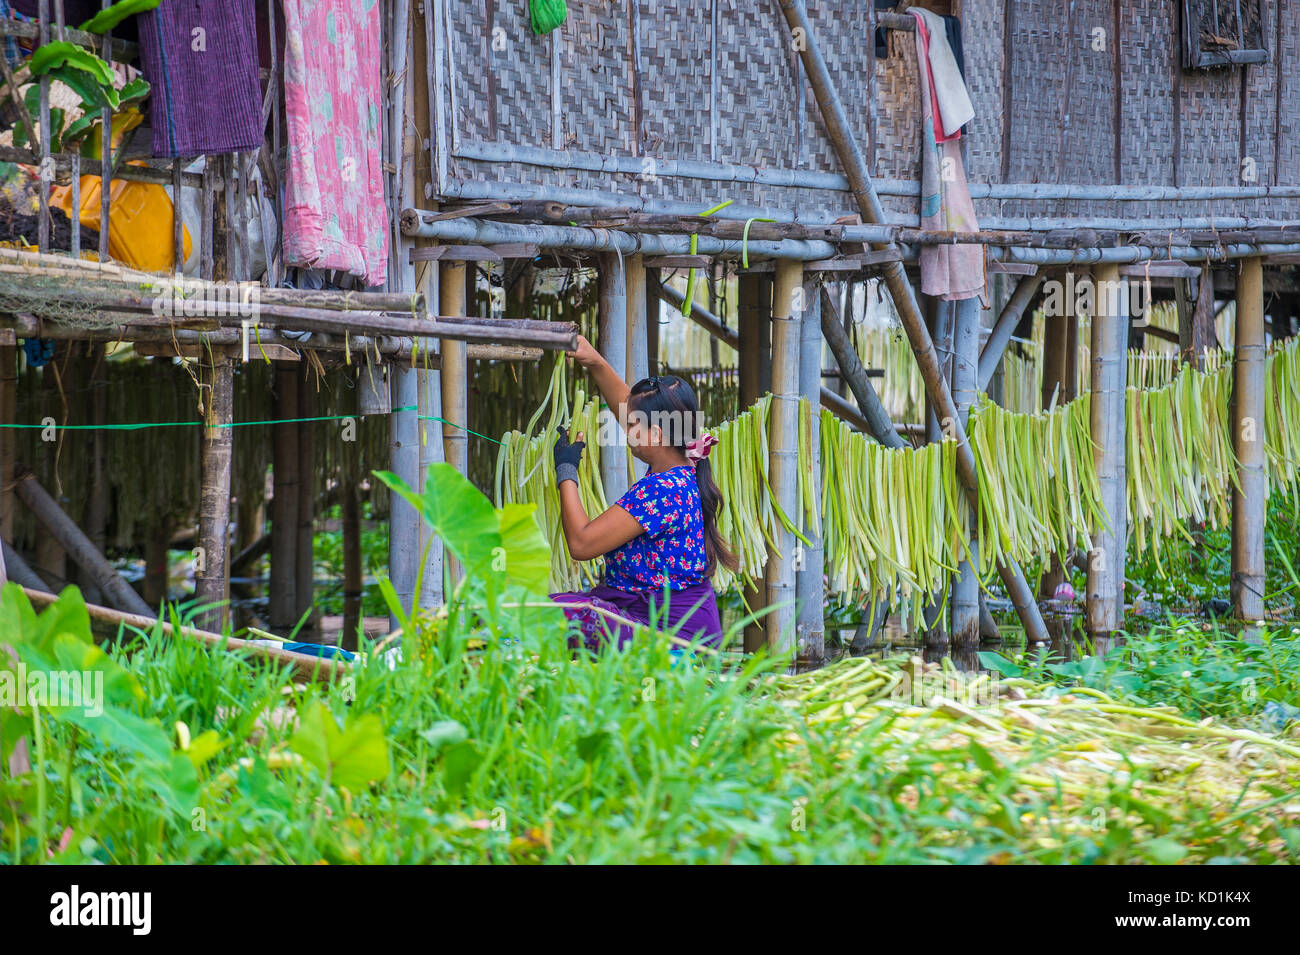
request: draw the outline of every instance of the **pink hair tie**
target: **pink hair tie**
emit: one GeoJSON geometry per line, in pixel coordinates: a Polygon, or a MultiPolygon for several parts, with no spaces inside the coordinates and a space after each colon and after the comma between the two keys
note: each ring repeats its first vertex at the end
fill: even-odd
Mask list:
{"type": "Polygon", "coordinates": [[[718,439],[710,433],[704,433],[686,445],[685,455],[688,461],[697,464],[708,457],[713,446],[718,443],[718,439]]]}

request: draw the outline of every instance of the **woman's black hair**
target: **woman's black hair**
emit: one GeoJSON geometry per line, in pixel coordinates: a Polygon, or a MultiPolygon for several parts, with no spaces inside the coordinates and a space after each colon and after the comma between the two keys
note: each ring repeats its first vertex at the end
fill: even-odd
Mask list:
{"type": "MultiPolygon", "coordinates": [[[[699,437],[702,420],[694,391],[687,382],[677,376],[654,376],[637,382],[631,389],[628,405],[629,419],[638,418],[648,426],[659,426],[667,445],[685,452],[687,445],[699,437]]],[[[708,575],[712,576],[719,563],[734,572],[740,563],[718,530],[717,515],[722,503],[721,493],[713,479],[708,458],[695,462],[695,473],[702,509],[708,575]]]]}

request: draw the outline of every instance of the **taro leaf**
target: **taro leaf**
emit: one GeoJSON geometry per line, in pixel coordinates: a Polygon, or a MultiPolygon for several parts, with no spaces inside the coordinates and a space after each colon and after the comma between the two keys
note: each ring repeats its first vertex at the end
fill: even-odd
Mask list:
{"type": "Polygon", "coordinates": [[[505,567],[498,568],[495,558],[492,569],[503,573],[505,580],[535,593],[545,594],[550,571],[551,553],[535,517],[536,504],[506,503],[499,512],[499,531],[503,552],[499,555],[505,567]]]}
{"type": "Polygon", "coordinates": [[[118,109],[120,102],[119,95],[111,80],[107,85],[99,83],[97,77],[80,68],[69,65],[65,65],[52,70],[48,74],[50,79],[59,81],[73,90],[81,98],[84,109],[96,111],[106,106],[112,109],[118,109]]]}
{"type": "Polygon", "coordinates": [[[80,29],[87,32],[101,34],[111,30],[127,17],[146,11],[157,8],[162,0],[120,0],[120,1],[98,12],[96,16],[82,24],[80,29]]]}
{"type": "Polygon", "coordinates": [[[70,42],[56,41],[43,45],[34,51],[28,62],[28,66],[32,76],[41,76],[65,64],[88,73],[104,86],[113,87],[115,76],[111,67],[104,60],[87,50],[70,42]]]}
{"type": "Polygon", "coordinates": [[[124,85],[118,93],[119,101],[119,108],[125,108],[144,100],[149,94],[151,90],[150,82],[142,78],[136,78],[124,85]]]}
{"type": "Polygon", "coordinates": [[[463,792],[474,773],[483,762],[483,756],[472,742],[465,740],[453,744],[446,748],[442,757],[444,785],[449,793],[457,795],[463,792]]]}
{"type": "Polygon", "coordinates": [[[91,132],[98,127],[100,116],[94,113],[86,113],[75,121],[65,130],[61,139],[62,145],[65,149],[82,141],[91,132]]]}
{"type": "Polygon", "coordinates": [[[460,722],[453,720],[438,721],[419,734],[432,748],[435,755],[445,747],[463,742],[468,738],[467,730],[460,722]]]}
{"type": "Polygon", "coordinates": [[[349,718],[345,729],[341,729],[322,702],[318,701],[303,714],[297,731],[290,741],[290,748],[326,775],[333,784],[357,790],[371,782],[386,777],[390,770],[388,747],[381,722],[376,714],[368,714],[354,720],[349,718]]]}
{"type": "Polygon", "coordinates": [[[397,475],[385,471],[375,472],[377,477],[419,511],[425,520],[470,574],[479,575],[489,570],[495,549],[501,544],[497,514],[488,499],[451,465],[444,462],[434,464],[428,468],[426,486],[423,494],[417,494],[397,475]]]}
{"type": "Polygon", "coordinates": [[[1023,672],[1022,668],[997,652],[979,651],[978,656],[981,665],[1003,676],[1012,677],[1019,677],[1023,672]]]}

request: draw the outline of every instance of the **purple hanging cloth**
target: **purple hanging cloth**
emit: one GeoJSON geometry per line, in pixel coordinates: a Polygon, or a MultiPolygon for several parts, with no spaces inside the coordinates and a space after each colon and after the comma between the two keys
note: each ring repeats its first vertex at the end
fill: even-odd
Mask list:
{"type": "Polygon", "coordinates": [[[136,15],[144,72],[151,85],[152,153],[160,157],[185,157],[257,149],[263,141],[256,21],[253,0],[163,0],[159,7],[136,15]]]}

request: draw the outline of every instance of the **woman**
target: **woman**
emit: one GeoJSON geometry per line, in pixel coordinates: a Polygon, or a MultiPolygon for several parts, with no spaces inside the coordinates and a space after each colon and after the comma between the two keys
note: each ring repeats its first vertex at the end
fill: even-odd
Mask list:
{"type": "Polygon", "coordinates": [[[660,630],[675,631],[678,638],[717,648],[723,638],[719,615],[710,580],[719,562],[733,571],[738,563],[717,530],[717,513],[722,501],[707,459],[715,438],[700,431],[699,407],[691,387],[677,376],[645,378],[630,389],[586,339],[581,337],[572,358],[588,371],[625,432],[633,455],[649,466],[648,472],[605,512],[590,520],[582,505],[576,475],[585,445],[582,433],[573,444],[562,429],[554,450],[563,531],[571,556],[578,561],[605,556],[605,582],[588,592],[551,595],[558,603],[567,604],[566,615],[579,624],[585,645],[594,650],[613,640],[621,647],[633,638],[633,630],[609,614],[647,625],[654,617],[660,630]]]}

